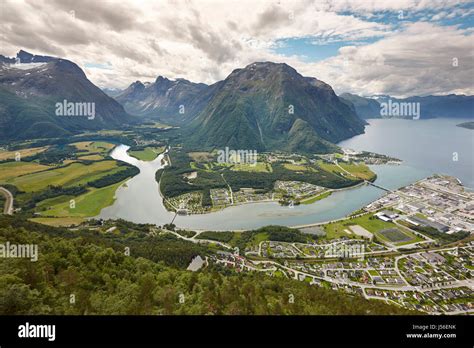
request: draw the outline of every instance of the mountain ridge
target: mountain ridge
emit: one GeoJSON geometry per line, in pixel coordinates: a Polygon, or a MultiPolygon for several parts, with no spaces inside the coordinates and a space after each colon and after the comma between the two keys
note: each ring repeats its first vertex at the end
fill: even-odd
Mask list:
{"type": "Polygon", "coordinates": [[[124,124],[134,122],[133,118],[127,114],[121,105],[89,80],[82,69],[74,63],[65,59],[46,56],[37,56],[22,50],[17,53],[16,59],[0,56],[0,135],[5,139],[18,139],[36,137],[66,136],[84,130],[95,130],[111,128],[120,128],[124,124]],[[94,117],[68,116],[57,116],[56,111],[57,104],[65,101],[75,103],[94,103],[94,117]]]}
{"type": "Polygon", "coordinates": [[[136,81],[114,98],[123,105],[126,111],[131,114],[151,118],[156,118],[171,125],[179,125],[188,121],[202,109],[210,96],[206,91],[210,91],[208,85],[201,83],[194,83],[182,78],[171,80],[162,76],[158,76],[154,82],[145,84],[140,81],[136,81]]]}
{"type": "Polygon", "coordinates": [[[437,118],[474,118],[474,96],[452,94],[444,95],[413,96],[405,98],[395,98],[388,95],[380,95],[369,97],[363,97],[349,93],[344,93],[339,96],[349,105],[353,106],[359,116],[364,119],[375,118],[383,118],[380,112],[381,108],[381,103],[395,102],[400,103],[420,103],[420,119],[437,118]]]}
{"type": "Polygon", "coordinates": [[[340,100],[329,85],[315,78],[304,77],[286,63],[255,62],[242,69],[235,69],[227,78],[220,82],[220,87],[208,104],[191,123],[188,127],[190,136],[189,143],[208,147],[227,146],[238,148],[250,147],[259,150],[283,149],[287,151],[322,152],[334,151],[337,147],[331,144],[355,135],[363,133],[365,122],[359,119],[353,110],[340,100]],[[303,130],[307,141],[303,143],[296,139],[295,129],[303,130]]]}

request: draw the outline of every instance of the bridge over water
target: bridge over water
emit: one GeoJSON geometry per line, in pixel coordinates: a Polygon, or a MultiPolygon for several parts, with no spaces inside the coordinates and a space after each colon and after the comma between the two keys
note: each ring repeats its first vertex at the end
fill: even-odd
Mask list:
{"type": "Polygon", "coordinates": [[[366,183],[370,185],[390,193],[394,192],[394,191],[379,185],[374,183],[367,180],[364,180],[366,183]]]}

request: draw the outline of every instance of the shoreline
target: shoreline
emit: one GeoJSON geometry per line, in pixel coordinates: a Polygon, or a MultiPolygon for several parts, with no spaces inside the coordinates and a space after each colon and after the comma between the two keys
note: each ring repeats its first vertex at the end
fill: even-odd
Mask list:
{"type": "MultiPolygon", "coordinates": [[[[265,203],[273,203],[271,202],[277,203],[280,201],[276,200],[270,200],[266,199],[264,200],[255,201],[249,202],[239,202],[235,204],[229,205],[217,210],[200,213],[194,213],[183,215],[184,216],[203,215],[210,214],[218,212],[223,211],[228,208],[244,205],[252,204],[265,203]]],[[[317,195],[304,198],[299,204],[304,204],[303,202],[319,196],[325,193],[342,191],[354,189],[368,184],[364,181],[352,186],[334,189],[328,189],[317,195]]],[[[166,199],[162,194],[159,186],[159,193],[163,203],[166,199]]],[[[175,211],[171,211],[167,209],[166,210],[171,213],[178,213],[175,211]]],[[[320,200],[314,202],[309,204],[310,205],[316,203],[320,200]]],[[[321,200],[328,198],[326,197],[321,200]]]]}
{"type": "MultiPolygon", "coordinates": [[[[312,223],[300,225],[291,225],[286,227],[297,229],[302,229],[314,227],[318,227],[323,225],[335,222],[343,221],[352,219],[352,218],[361,216],[372,213],[369,211],[365,211],[354,215],[347,215],[343,217],[336,219],[319,222],[312,223]]],[[[405,187],[419,183],[429,178],[434,176],[447,177],[455,179],[463,189],[463,191],[467,191],[470,189],[464,186],[460,180],[456,177],[450,175],[440,174],[433,174],[426,177],[415,181],[406,185],[400,187],[395,190],[399,190],[405,187]]],[[[217,232],[224,232],[228,231],[237,232],[243,232],[248,231],[254,229],[231,229],[227,230],[214,231],[217,232]]],[[[183,230],[190,231],[198,232],[209,231],[206,229],[191,229],[183,228],[183,230]]],[[[362,185],[368,185],[367,183],[363,182],[362,185]]],[[[345,188],[348,189],[355,187],[345,188]]],[[[376,200],[372,202],[371,203],[375,202],[376,200]]],[[[387,195],[391,193],[387,193],[387,195]]]]}
{"type": "MultiPolygon", "coordinates": [[[[229,208],[248,205],[258,203],[278,203],[278,200],[273,200],[265,199],[265,200],[246,202],[240,202],[236,204],[230,205],[218,210],[199,213],[186,214],[181,216],[202,216],[209,214],[221,212],[229,208]]],[[[330,192],[332,193],[342,191],[348,191],[369,185],[366,181],[362,181],[352,186],[333,189],[328,189],[323,192],[330,192]]],[[[349,215],[347,215],[338,219],[301,225],[293,225],[287,226],[293,228],[301,228],[318,226],[333,221],[338,221],[347,219],[349,215]]],[[[161,200],[161,203],[167,212],[175,215],[175,217],[180,216],[177,212],[167,209],[165,202],[167,199],[163,195],[161,191],[161,177],[159,182],[157,182],[158,188],[158,193],[161,200]]],[[[181,227],[176,225],[177,228],[184,230],[200,232],[210,230],[208,229],[194,229],[187,227],[181,227]]],[[[164,152],[158,155],[154,162],[163,154],[163,160],[168,152],[167,148],[164,152]]],[[[159,169],[164,169],[171,164],[166,159],[164,165],[159,169]]],[[[245,231],[249,229],[229,229],[233,231],[245,231]]],[[[320,201],[324,201],[327,197],[322,199],[308,205],[310,206],[320,201]]],[[[125,153],[134,160],[138,160],[128,154],[128,148],[125,153]]],[[[319,195],[307,197],[305,200],[320,196],[319,195]]],[[[377,174],[372,182],[377,181],[377,174]]],[[[125,160],[120,160],[127,163],[125,160]]],[[[146,162],[145,160],[140,162],[146,162]]],[[[154,225],[158,226],[160,225],[156,224],[154,225]]],[[[225,231],[224,229],[219,231],[225,231]]]]}
{"type": "MultiPolygon", "coordinates": [[[[158,188],[158,196],[161,201],[160,203],[166,212],[175,216],[181,215],[183,218],[195,216],[202,216],[201,220],[208,220],[212,222],[213,216],[206,217],[206,214],[226,212],[226,208],[240,207],[255,203],[277,203],[279,200],[271,199],[266,199],[257,201],[245,202],[240,202],[225,207],[216,211],[211,211],[195,214],[178,214],[174,211],[166,209],[165,198],[161,191],[161,180],[157,182],[158,188]]],[[[317,217],[315,222],[308,221],[306,224],[302,224],[298,221],[289,221],[286,223],[278,223],[293,228],[306,228],[323,225],[335,221],[347,220],[352,214],[376,199],[375,198],[368,202],[361,202],[361,206],[356,207],[350,211],[345,211],[335,215],[336,219],[326,219],[323,221],[318,221],[317,217]],[[338,214],[341,217],[337,217],[338,214]]],[[[192,228],[193,223],[189,224],[186,220],[178,221],[175,224],[177,228],[190,231],[204,231],[208,230],[221,231],[242,231],[259,228],[258,226],[250,227],[237,227],[237,229],[231,228],[234,226],[225,226],[223,225],[218,229],[211,227],[192,228]],[[182,222],[185,226],[180,226],[182,222]]],[[[370,184],[366,182],[362,181],[352,186],[327,190],[324,192],[350,191],[359,189],[370,184]]],[[[172,222],[174,223],[174,218],[167,221],[160,221],[163,220],[169,220],[167,219],[160,219],[152,224],[156,226],[172,222]]],[[[171,164],[166,160],[161,162],[161,165],[159,169],[167,169],[165,168],[171,164]]],[[[416,183],[419,179],[412,182],[405,183],[401,187],[416,183]]],[[[127,158],[134,159],[127,154],[127,157],[120,160],[128,163],[127,158]]],[[[267,210],[271,211],[280,207],[275,204],[275,208],[269,207],[267,210]]],[[[325,202],[326,197],[315,202],[325,202]]],[[[110,216],[109,219],[119,218],[116,216],[110,216]]],[[[159,158],[166,154],[167,150],[158,157],[159,158]]],[[[271,221],[261,226],[272,224],[272,220],[271,221]]],[[[306,206],[311,206],[314,204],[309,204],[306,206]]],[[[313,196],[305,199],[311,199],[313,196]]],[[[137,166],[138,162],[134,164],[137,166]]],[[[153,180],[156,181],[154,176],[153,180]]],[[[133,162],[136,162],[135,158],[133,162]]],[[[274,222],[273,224],[279,224],[274,222]]]]}

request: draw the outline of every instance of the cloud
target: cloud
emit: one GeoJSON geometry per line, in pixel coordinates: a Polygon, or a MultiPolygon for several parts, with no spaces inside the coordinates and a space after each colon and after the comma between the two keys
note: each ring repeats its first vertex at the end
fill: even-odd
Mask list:
{"type": "Polygon", "coordinates": [[[293,10],[289,10],[277,5],[273,5],[265,10],[259,14],[256,21],[254,25],[254,28],[258,34],[258,32],[268,32],[277,29],[282,26],[287,26],[292,24],[295,15],[293,10]]]}
{"type": "Polygon", "coordinates": [[[458,93],[473,95],[474,91],[472,81],[474,70],[473,34],[472,30],[463,30],[453,26],[447,27],[438,26],[432,23],[421,22],[406,24],[401,32],[394,33],[375,43],[362,46],[347,46],[340,49],[338,56],[327,59],[321,62],[301,67],[306,74],[319,73],[319,78],[329,83],[339,92],[345,91],[367,95],[380,94],[387,94],[395,96],[401,96],[458,93]]]}
{"type": "Polygon", "coordinates": [[[307,76],[314,76],[331,84],[336,91],[348,91],[364,94],[382,93],[407,94],[446,93],[454,91],[473,92],[467,80],[472,71],[472,30],[447,27],[432,23],[391,23],[382,20],[388,13],[395,17],[400,9],[409,13],[421,13],[430,18],[439,14],[439,18],[462,17],[466,11],[461,12],[459,6],[466,3],[445,0],[355,1],[332,1],[289,0],[257,1],[252,0],[158,1],[82,0],[1,0],[0,25],[1,54],[13,55],[21,48],[37,54],[57,55],[71,60],[82,66],[90,80],[102,87],[125,87],[135,80],[152,81],[159,75],[175,78],[182,77],[192,81],[210,83],[224,78],[233,70],[257,61],[285,62],[307,76]],[[273,51],[280,41],[288,38],[311,38],[315,49],[326,43],[347,43],[336,56],[319,62],[310,62],[301,55],[283,56],[273,51]],[[454,70],[449,65],[455,55],[460,65],[454,70]],[[112,69],[99,69],[100,65],[107,65],[112,69]]]}
{"type": "MultiPolygon", "coordinates": [[[[76,0],[48,0],[48,5],[56,11],[63,10],[73,17],[86,22],[92,25],[104,26],[108,28],[119,32],[131,30],[137,26],[143,14],[139,6],[133,6],[133,2],[116,1],[76,0]]],[[[32,3],[38,0],[28,0],[32,3]]]]}

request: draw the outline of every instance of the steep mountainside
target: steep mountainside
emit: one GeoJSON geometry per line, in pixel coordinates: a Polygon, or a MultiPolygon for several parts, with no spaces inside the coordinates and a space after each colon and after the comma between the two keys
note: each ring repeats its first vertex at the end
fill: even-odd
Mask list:
{"type": "MultiPolygon", "coordinates": [[[[42,56],[36,56],[21,50],[17,55],[17,59],[0,56],[0,138],[5,139],[15,139],[62,136],[82,130],[93,130],[107,128],[117,128],[134,121],[132,117],[126,113],[120,104],[108,96],[92,83],[87,78],[83,71],[74,63],[64,59],[42,56]],[[89,111],[94,111],[94,117],[80,116],[75,112],[65,116],[57,116],[56,111],[56,103],[89,103],[89,111]]],[[[79,115],[84,114],[84,109],[79,115]]]]}
{"type": "Polygon", "coordinates": [[[339,96],[344,102],[348,103],[348,105],[352,104],[358,116],[363,119],[376,118],[380,118],[380,104],[376,100],[368,98],[361,97],[353,94],[348,93],[344,93],[339,96]]]}
{"type": "Polygon", "coordinates": [[[337,148],[332,143],[363,133],[365,124],[350,107],[340,100],[329,85],[314,78],[304,77],[289,65],[266,62],[252,63],[243,69],[236,69],[218,86],[208,104],[188,127],[189,137],[188,143],[192,146],[219,147],[227,146],[237,149],[254,149],[261,150],[277,149],[290,151],[323,152],[333,151],[337,148]]]}
{"type": "Polygon", "coordinates": [[[137,81],[133,83],[125,90],[115,97],[124,107],[127,112],[134,115],[156,118],[163,122],[173,125],[181,125],[187,122],[203,109],[212,95],[213,88],[201,83],[193,83],[187,80],[183,79],[170,80],[161,76],[159,76],[154,83],[144,83],[137,81]]]}

